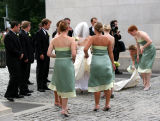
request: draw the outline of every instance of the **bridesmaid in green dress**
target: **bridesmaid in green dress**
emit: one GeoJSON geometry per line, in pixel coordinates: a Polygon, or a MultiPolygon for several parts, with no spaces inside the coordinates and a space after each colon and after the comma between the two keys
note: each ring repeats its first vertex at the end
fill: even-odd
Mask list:
{"type": "MultiPolygon", "coordinates": [[[[134,70],[137,69],[138,69],[137,56],[137,47],[134,45],[130,45],[129,47],[129,51],[131,59],[132,60],[128,68],[127,69],[128,72],[133,73],[134,70]]],[[[140,60],[142,55],[140,53],[139,58],[140,60]]]]}
{"type": "Polygon", "coordinates": [[[155,59],[156,51],[155,47],[152,43],[152,41],[148,35],[148,34],[142,31],[139,31],[137,27],[134,25],[133,25],[128,28],[128,33],[132,35],[135,39],[137,44],[137,55],[142,54],[142,55],[140,59],[138,55],[137,57],[138,67],[138,72],[141,73],[142,78],[144,82],[144,91],[145,91],[149,90],[151,85],[150,86],[150,81],[152,69],[153,64],[155,59]]]}
{"type": "Polygon", "coordinates": [[[68,117],[68,107],[67,109],[68,98],[72,97],[76,97],[75,86],[75,78],[73,62],[75,61],[76,53],[76,46],[75,39],[71,37],[67,36],[68,30],[68,25],[65,21],[61,21],[59,25],[58,30],[60,33],[60,35],[52,40],[48,49],[48,56],[55,58],[56,58],[54,68],[53,78],[52,83],[53,81],[52,86],[57,92],[58,96],[61,96],[62,100],[62,109],[61,114],[67,117],[68,117]],[[55,49],[55,51],[56,55],[52,54],[53,49],[55,49]]]}
{"type": "Polygon", "coordinates": [[[95,29],[95,33],[96,35],[91,37],[88,43],[84,49],[86,59],[87,57],[88,59],[88,49],[89,49],[91,45],[93,49],[93,54],[92,59],[90,71],[90,76],[88,84],[88,92],[94,92],[95,100],[95,106],[94,111],[97,111],[100,107],[99,108],[100,92],[103,91],[104,91],[106,96],[105,95],[106,99],[105,106],[103,110],[107,112],[110,108],[109,101],[110,103],[111,90],[113,87],[113,69],[115,70],[114,60],[113,55],[112,46],[111,42],[106,36],[102,35],[103,30],[103,26],[100,22],[96,23],[94,29],[95,29]]]}

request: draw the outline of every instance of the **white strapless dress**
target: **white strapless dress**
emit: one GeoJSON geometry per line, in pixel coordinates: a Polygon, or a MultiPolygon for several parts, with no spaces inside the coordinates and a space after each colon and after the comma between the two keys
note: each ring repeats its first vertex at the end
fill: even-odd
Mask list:
{"type": "Polygon", "coordinates": [[[75,78],[76,80],[75,85],[76,89],[87,90],[88,90],[88,83],[90,71],[89,73],[90,70],[90,67],[92,55],[90,49],[88,50],[89,58],[86,59],[84,56],[85,56],[84,51],[84,46],[78,46],[77,48],[77,52],[76,59],[74,64],[75,72],[75,78]]]}

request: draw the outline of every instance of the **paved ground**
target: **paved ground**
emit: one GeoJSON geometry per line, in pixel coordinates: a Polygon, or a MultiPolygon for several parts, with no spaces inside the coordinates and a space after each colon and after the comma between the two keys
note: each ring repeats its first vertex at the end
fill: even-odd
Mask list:
{"type": "MultiPolygon", "coordinates": [[[[52,91],[48,91],[44,93],[37,92],[36,89],[36,84],[35,84],[29,88],[34,90],[34,93],[29,97],[25,97],[24,99],[16,100],[16,103],[11,104],[5,100],[3,96],[6,90],[6,89],[8,82],[8,72],[6,68],[4,69],[0,69],[0,96],[1,102],[4,102],[9,106],[13,107],[14,113],[14,117],[15,121],[108,121],[160,121],[160,77],[154,77],[158,75],[159,74],[154,74],[154,75],[151,81],[152,87],[150,91],[143,91],[142,83],[140,83],[137,87],[124,90],[120,92],[115,92],[115,98],[111,100],[111,107],[112,107],[111,111],[107,112],[105,112],[101,110],[98,112],[93,112],[92,110],[94,106],[94,98],[92,93],[88,93],[82,94],[78,93],[76,98],[69,99],[69,103],[70,111],[71,114],[69,118],[65,118],[61,117],[60,113],[60,109],[54,106],[53,101],[54,97],[52,91]]],[[[31,76],[30,80],[35,83],[35,65],[32,66],[31,76]]],[[[127,73],[122,76],[117,76],[116,81],[122,80],[124,78],[128,78],[128,77],[127,73]]],[[[102,98],[100,103],[102,109],[105,100],[103,99],[102,98]]],[[[51,78],[52,69],[50,72],[49,78],[51,78]]]]}

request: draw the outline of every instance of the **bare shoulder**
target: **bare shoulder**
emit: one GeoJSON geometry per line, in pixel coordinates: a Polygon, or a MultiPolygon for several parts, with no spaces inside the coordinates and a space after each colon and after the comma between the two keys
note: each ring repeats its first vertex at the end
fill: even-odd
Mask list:
{"type": "Polygon", "coordinates": [[[55,42],[56,38],[54,38],[49,42],[53,44],[55,42]]]}
{"type": "Polygon", "coordinates": [[[75,41],[75,38],[73,37],[69,37],[68,35],[68,40],[72,43],[76,42],[75,41]]]}
{"type": "Polygon", "coordinates": [[[147,33],[143,31],[139,31],[140,36],[148,36],[148,34],[147,33]]]}
{"type": "Polygon", "coordinates": [[[89,41],[91,38],[91,36],[90,36],[86,38],[85,41],[89,41]]]}
{"type": "Polygon", "coordinates": [[[108,35],[113,39],[114,41],[114,37],[112,35],[108,35]]]}

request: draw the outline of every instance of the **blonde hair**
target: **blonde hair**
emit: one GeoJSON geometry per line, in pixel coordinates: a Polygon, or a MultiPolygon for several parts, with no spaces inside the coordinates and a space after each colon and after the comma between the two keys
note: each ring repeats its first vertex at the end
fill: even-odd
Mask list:
{"type": "Polygon", "coordinates": [[[112,27],[108,24],[109,25],[103,25],[104,32],[105,31],[110,32],[111,28],[112,27]]]}
{"type": "Polygon", "coordinates": [[[21,25],[22,29],[26,29],[30,24],[31,26],[31,22],[27,21],[22,21],[21,25]]]}

